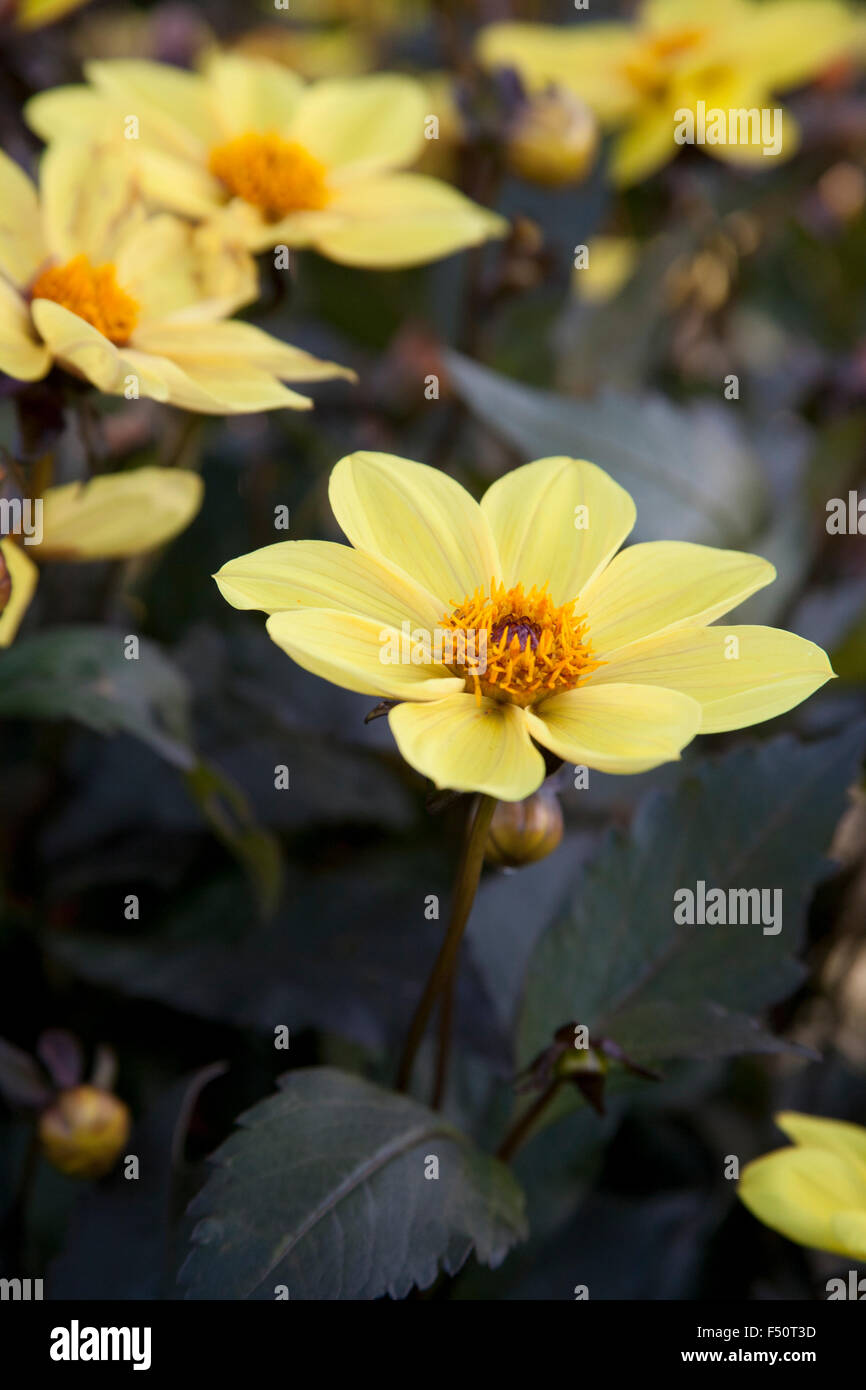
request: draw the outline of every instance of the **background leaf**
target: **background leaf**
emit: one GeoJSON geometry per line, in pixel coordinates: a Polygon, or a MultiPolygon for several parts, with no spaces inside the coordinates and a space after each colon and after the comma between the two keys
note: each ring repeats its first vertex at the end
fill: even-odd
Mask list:
{"type": "Polygon", "coordinates": [[[794,958],[801,946],[808,898],[827,865],[820,848],[828,845],[866,745],[866,728],[862,723],[836,738],[804,746],[785,736],[762,746],[743,748],[686,770],[675,791],[652,795],[641,805],[629,834],[613,837],[540,941],[529,965],[520,1035],[520,1056],[527,1061],[549,1043],[553,1030],[571,1019],[588,1025],[593,1032],[614,1038],[635,1059],[718,1056],[773,1048],[776,1044],[740,1011],[759,1011],[792,991],[806,971],[794,958]],[[721,889],[763,887],[783,890],[783,926],[778,935],[764,935],[760,925],[677,926],[674,922],[674,892],[681,887],[695,888],[698,879],[721,889]]]}
{"type": "Polygon", "coordinates": [[[0,656],[0,717],[75,719],[101,734],[128,732],[143,740],[176,766],[187,770],[196,762],[190,746],[188,691],[185,678],[154,642],[139,637],[139,660],[124,657],[124,635],[120,631],[84,625],[44,631],[18,641],[0,656]]]}
{"type": "Polygon", "coordinates": [[[281,1079],[279,1092],[240,1116],[240,1128],[213,1156],[217,1168],[189,1210],[201,1219],[193,1234],[194,1247],[179,1277],[191,1298],[274,1299],[276,1285],[287,1285],[290,1299],[373,1299],[385,1294],[403,1298],[414,1284],[425,1289],[440,1269],[455,1273],[473,1249],[480,1261],[495,1266],[525,1233],[522,1192],[509,1170],[479,1150],[448,1122],[411,1099],[388,1092],[333,1068],[297,1070],[281,1079]],[[439,1180],[425,1178],[426,1155],[439,1157],[439,1180]]]}
{"type": "Polygon", "coordinates": [[[522,385],[451,351],[445,355],[453,387],[482,423],[513,446],[525,461],[556,455],[585,457],[606,470],[635,497],[638,515],[633,540],[674,539],[721,545],[743,544],[756,528],[762,503],[761,473],[731,414],[713,404],[678,406],[659,396],[636,397],[610,390],[592,400],[570,399],[522,385]]]}

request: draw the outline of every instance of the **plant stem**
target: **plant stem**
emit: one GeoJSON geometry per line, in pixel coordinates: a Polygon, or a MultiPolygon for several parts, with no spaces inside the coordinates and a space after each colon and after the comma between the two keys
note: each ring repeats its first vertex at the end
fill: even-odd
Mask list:
{"type": "Polygon", "coordinates": [[[444,988],[440,1007],[436,1069],[431,1104],[433,1110],[441,1109],[447,1080],[450,1058],[455,987],[455,975],[453,971],[444,988]]]}
{"type": "MultiPolygon", "coordinates": [[[[438,997],[452,979],[464,930],[472,908],[480,877],[488,831],[497,802],[495,798],[482,795],[473,803],[463,851],[456,878],[449,924],[431,973],[410,1025],[398,1072],[397,1089],[402,1092],[408,1089],[414,1062],[438,997]]],[[[444,1009],[446,1029],[450,1035],[450,1009],[444,1009]]]]}
{"type": "Polygon", "coordinates": [[[504,1162],[509,1162],[529,1136],[537,1120],[556,1096],[563,1082],[563,1077],[555,1077],[538,1096],[534,1102],[518,1119],[507,1133],[497,1152],[497,1157],[504,1162]]]}

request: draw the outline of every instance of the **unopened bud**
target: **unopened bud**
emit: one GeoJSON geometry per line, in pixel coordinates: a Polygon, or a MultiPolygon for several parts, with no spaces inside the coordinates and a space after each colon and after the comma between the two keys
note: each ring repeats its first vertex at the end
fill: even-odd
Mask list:
{"type": "Polygon", "coordinates": [[[553,792],[543,788],[524,801],[518,802],[500,802],[495,809],[488,835],[486,857],[489,863],[502,867],[517,867],[535,862],[548,856],[559,846],[563,833],[563,818],[559,801],[553,792]]]}
{"type": "Polygon", "coordinates": [[[4,610],[8,603],[11,596],[12,586],[8,568],[6,564],[2,549],[0,547],[0,614],[4,610]]]}
{"type": "Polygon", "coordinates": [[[113,1167],[127,1141],[130,1129],[130,1113],[127,1106],[113,1094],[90,1085],[81,1085],[62,1091],[54,1102],[40,1117],[38,1130],[42,1151],[50,1164],[66,1175],[85,1178],[101,1177],[113,1167]]]}
{"type": "Polygon", "coordinates": [[[595,157],[599,138],[598,128],[591,110],[570,92],[550,91],[535,95],[521,108],[507,132],[507,158],[512,171],[530,181],[550,187],[557,187],[577,182],[586,175],[595,157]]]}

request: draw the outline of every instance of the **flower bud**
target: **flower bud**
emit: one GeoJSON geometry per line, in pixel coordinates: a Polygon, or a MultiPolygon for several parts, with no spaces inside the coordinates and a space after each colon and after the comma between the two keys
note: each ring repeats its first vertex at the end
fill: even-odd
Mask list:
{"type": "Polygon", "coordinates": [[[532,96],[517,114],[507,133],[507,159],[513,172],[530,181],[550,187],[558,187],[579,181],[586,175],[595,157],[599,138],[597,125],[590,109],[576,97],[567,92],[553,90],[532,96]]]}
{"type": "Polygon", "coordinates": [[[0,549],[0,613],[6,607],[10,599],[12,586],[8,568],[3,555],[2,549],[0,549]]]}
{"type": "Polygon", "coordinates": [[[81,1085],[60,1092],[55,1101],[40,1117],[38,1130],[42,1151],[49,1162],[60,1171],[69,1176],[88,1178],[100,1177],[112,1168],[126,1143],[130,1129],[130,1113],[127,1106],[113,1094],[90,1085],[81,1085]]]}
{"type": "Polygon", "coordinates": [[[522,802],[499,802],[492,818],[485,852],[488,863],[502,867],[519,867],[545,858],[557,848],[563,836],[563,818],[559,801],[553,792],[543,788],[522,802]]]}

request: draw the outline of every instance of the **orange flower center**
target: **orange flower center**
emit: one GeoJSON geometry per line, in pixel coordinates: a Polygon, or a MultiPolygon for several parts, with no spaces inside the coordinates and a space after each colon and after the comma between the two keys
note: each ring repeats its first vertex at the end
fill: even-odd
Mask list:
{"type": "Polygon", "coordinates": [[[581,685],[603,663],[595,658],[587,638],[585,618],[574,613],[574,601],[555,607],[545,587],[525,591],[521,584],[507,590],[504,584],[491,581],[489,595],[479,588],[442,619],[444,629],[464,634],[462,642],[452,643],[461,654],[461,663],[451,667],[466,680],[466,688],[480,700],[482,695],[527,707],[549,696],[581,685]]]}
{"type": "Polygon", "coordinates": [[[232,194],[257,207],[271,220],[296,211],[323,209],[329,198],[326,179],[327,168],[298,143],[285,140],[276,133],[261,134],[248,133],[232,139],[212,149],[209,161],[210,170],[232,194]]]}
{"type": "Polygon", "coordinates": [[[51,266],[41,272],[30,288],[30,300],[42,298],[54,301],[82,318],[117,346],[128,342],[139,318],[139,304],[118,285],[115,266],[111,262],[98,266],[93,266],[86,254],[81,254],[64,264],[51,266]]]}
{"type": "Polygon", "coordinates": [[[625,60],[624,69],[627,78],[643,95],[658,96],[664,91],[679,59],[690,53],[699,46],[705,35],[706,31],[698,27],[686,27],[646,37],[642,44],[625,60]]]}

